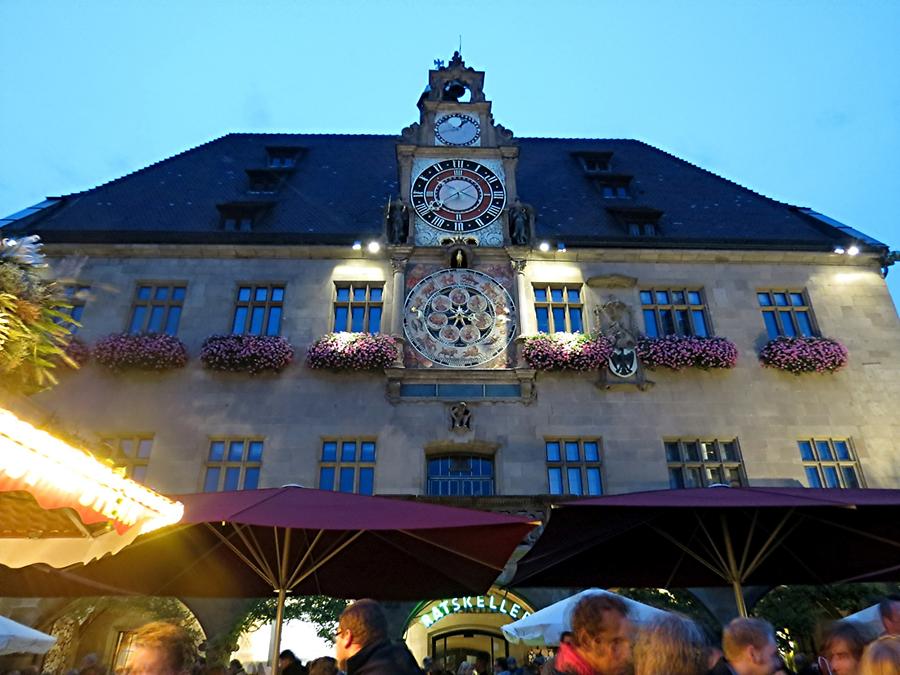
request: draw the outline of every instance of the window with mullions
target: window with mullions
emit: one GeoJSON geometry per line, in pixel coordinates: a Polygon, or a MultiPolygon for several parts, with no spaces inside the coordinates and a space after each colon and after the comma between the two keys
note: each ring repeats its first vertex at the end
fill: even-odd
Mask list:
{"type": "Polygon", "coordinates": [[[335,287],[336,291],[334,306],[334,332],[365,332],[376,333],[380,332],[383,307],[383,288],[381,284],[338,282],[335,287]]]}
{"type": "Polygon", "coordinates": [[[559,285],[534,285],[534,294],[535,310],[537,321],[538,331],[544,333],[567,332],[583,332],[583,304],[581,296],[581,284],[571,286],[559,285]]]}
{"type": "Polygon", "coordinates": [[[374,494],[374,473],[376,458],[376,442],[372,440],[349,439],[351,440],[323,440],[319,477],[319,489],[370,495],[374,494]]]}
{"type": "Polygon", "coordinates": [[[816,488],[856,488],[863,487],[859,464],[848,439],[806,439],[798,441],[800,453],[809,487],[816,488]]]}
{"type": "Polygon", "coordinates": [[[801,336],[808,337],[817,335],[817,331],[810,306],[805,292],[801,290],[765,290],[756,292],[769,338],[774,339],[780,336],[793,337],[801,336]]]}
{"type": "Polygon", "coordinates": [[[263,440],[243,438],[239,439],[213,439],[210,443],[203,490],[207,492],[245,490],[257,489],[259,481],[263,450],[263,440]]]}
{"type": "Polygon", "coordinates": [[[736,439],[724,441],[718,440],[673,439],[663,441],[668,466],[670,489],[706,487],[717,484],[729,485],[734,487],[747,486],[746,478],[739,447],[736,439]]]}
{"type": "Polygon", "coordinates": [[[427,461],[427,494],[433,496],[485,496],[494,494],[494,463],[492,458],[479,456],[462,456],[452,455],[440,457],[430,457],[427,461]]]}
{"type": "Polygon", "coordinates": [[[274,336],[279,335],[283,308],[283,303],[285,290],[283,286],[267,285],[248,285],[238,287],[232,330],[232,334],[241,334],[274,336]]]}
{"type": "Polygon", "coordinates": [[[128,331],[133,334],[142,333],[164,333],[176,336],[179,324],[187,287],[183,284],[140,284],[136,285],[128,331]]]}
{"type": "Polygon", "coordinates": [[[153,437],[149,435],[133,435],[129,434],[102,438],[102,442],[108,450],[109,456],[117,467],[125,469],[126,476],[142,483],[145,479],[153,444],[153,437]]]}
{"type": "MultiPolygon", "coordinates": [[[[62,295],[68,307],[62,307],[58,308],[60,312],[69,316],[74,321],[80,323],[90,291],[90,286],[79,284],[63,284],[61,287],[62,295]]],[[[60,320],[59,323],[66,323],[71,334],[75,335],[80,327],[77,325],[60,320]]]]}
{"type": "Polygon", "coordinates": [[[594,495],[602,495],[602,485],[600,447],[600,440],[553,440],[545,441],[549,494],[594,495]]]}
{"type": "Polygon", "coordinates": [[[670,335],[691,335],[705,337],[711,335],[706,307],[701,290],[683,289],[646,289],[640,291],[640,295],[646,335],[650,337],[658,337],[670,335]]]}

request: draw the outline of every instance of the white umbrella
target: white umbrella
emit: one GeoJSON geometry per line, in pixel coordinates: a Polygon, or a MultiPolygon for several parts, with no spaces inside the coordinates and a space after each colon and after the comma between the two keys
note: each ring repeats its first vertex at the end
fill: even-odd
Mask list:
{"type": "Polygon", "coordinates": [[[628,609],[629,617],[636,625],[644,624],[667,613],[667,612],[605,590],[596,588],[586,590],[551,605],[515,622],[502,626],[502,630],[509,642],[515,644],[521,642],[533,646],[559,645],[560,633],[571,630],[571,615],[575,606],[581,598],[587,595],[605,595],[617,597],[625,603],[628,609]]]}
{"type": "Polygon", "coordinates": [[[23,653],[44,654],[55,644],[56,638],[16,622],[0,615],[0,655],[16,653],[23,653]]]}
{"type": "Polygon", "coordinates": [[[878,603],[869,607],[847,616],[842,619],[842,621],[851,622],[858,625],[868,637],[873,637],[882,634],[885,630],[881,617],[878,603]]]}

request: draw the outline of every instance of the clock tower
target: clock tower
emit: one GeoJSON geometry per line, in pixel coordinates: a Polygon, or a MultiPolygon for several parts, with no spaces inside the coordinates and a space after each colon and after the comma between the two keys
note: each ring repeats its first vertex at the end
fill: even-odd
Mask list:
{"type": "Polygon", "coordinates": [[[446,67],[440,62],[429,73],[429,85],[418,101],[420,120],[403,130],[402,139],[397,148],[402,200],[408,220],[409,243],[424,247],[440,247],[460,243],[470,247],[502,247],[510,243],[509,207],[516,200],[515,175],[518,149],[511,132],[494,122],[489,101],[485,100],[483,90],[484,72],[467,67],[457,51],[446,67]]]}

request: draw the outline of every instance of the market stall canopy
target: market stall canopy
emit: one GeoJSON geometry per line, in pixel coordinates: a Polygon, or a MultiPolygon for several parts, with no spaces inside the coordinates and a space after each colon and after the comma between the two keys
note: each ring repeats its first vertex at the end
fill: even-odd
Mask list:
{"type": "Polygon", "coordinates": [[[576,500],[554,506],[542,537],[520,562],[511,586],[591,586],[681,587],[726,585],[733,588],[739,611],[745,615],[742,585],[809,584],[857,581],[892,581],[900,579],[900,490],[874,489],[738,488],[716,487],[708,488],[653,491],[576,500]]]}
{"type": "Polygon", "coordinates": [[[606,595],[616,597],[623,601],[628,609],[629,620],[639,625],[647,623],[658,617],[664,616],[667,612],[606,590],[594,588],[586,590],[550,605],[524,618],[500,627],[506,638],[512,644],[523,642],[530,646],[558,646],[561,634],[566,631],[571,631],[571,616],[575,606],[584,597],[590,595],[606,595]]]}
{"type": "Polygon", "coordinates": [[[44,654],[55,644],[56,638],[2,616],[0,616],[0,655],[19,653],[44,654]]]}
{"type": "Polygon", "coordinates": [[[141,535],[178,521],[183,511],[183,506],[123,476],[82,449],[75,447],[24,421],[8,410],[0,409],[0,564],[15,568],[38,563],[59,567],[88,562],[107,554],[118,552],[141,535]]]}

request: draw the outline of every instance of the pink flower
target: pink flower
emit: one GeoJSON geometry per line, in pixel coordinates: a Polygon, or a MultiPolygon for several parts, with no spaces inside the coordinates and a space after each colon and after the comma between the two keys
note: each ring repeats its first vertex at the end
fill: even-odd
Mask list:
{"type": "Polygon", "coordinates": [[[639,340],[636,348],[639,358],[644,366],[649,369],[664,368],[678,370],[688,367],[696,367],[705,369],[720,368],[732,368],[736,366],[738,355],[737,347],[729,339],[718,337],[706,337],[670,335],[659,338],[650,338],[644,337],[639,340]]]}
{"type": "Polygon", "coordinates": [[[283,336],[230,335],[213,335],[205,340],[201,348],[200,360],[207,369],[234,372],[246,372],[254,374],[264,371],[280,372],[291,363],[295,350],[283,336]]]}
{"type": "Polygon", "coordinates": [[[834,372],[844,367],[848,360],[848,352],[842,344],[835,339],[820,337],[786,337],[782,336],[768,342],[759,353],[760,362],[765,366],[776,368],[798,375],[809,372],[834,372]]]}
{"type": "Polygon", "coordinates": [[[187,352],[184,344],[176,337],[166,334],[134,334],[122,333],[107,336],[98,340],[93,349],[93,356],[98,363],[114,371],[135,370],[162,370],[185,367],[187,360],[187,352]]]}
{"type": "Polygon", "coordinates": [[[542,333],[525,339],[522,349],[522,355],[531,368],[544,371],[561,370],[587,371],[603,369],[612,351],[612,342],[604,336],[592,336],[579,333],[562,333],[546,334],[542,333]]]}
{"type": "Polygon", "coordinates": [[[327,334],[312,344],[308,350],[306,360],[308,367],[315,369],[350,370],[379,370],[393,365],[399,356],[399,347],[396,340],[389,335],[368,333],[352,333],[342,332],[327,334]]]}

